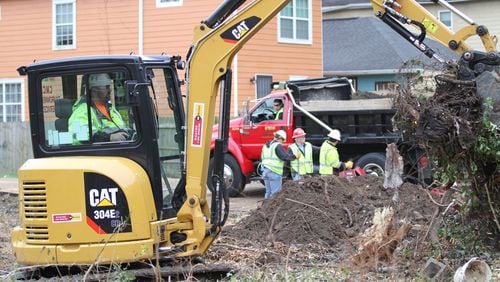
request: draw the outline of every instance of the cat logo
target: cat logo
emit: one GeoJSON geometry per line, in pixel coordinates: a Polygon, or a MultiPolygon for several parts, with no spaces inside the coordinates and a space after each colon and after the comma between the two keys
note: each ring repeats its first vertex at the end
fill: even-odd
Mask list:
{"type": "Polygon", "coordinates": [[[239,23],[234,25],[227,30],[222,33],[221,36],[224,41],[228,43],[233,43],[233,44],[237,42],[241,39],[254,27],[259,23],[261,19],[255,16],[253,16],[239,22],[239,23]]]}
{"type": "Polygon", "coordinates": [[[234,37],[238,40],[245,35],[245,34],[249,29],[247,25],[246,26],[245,21],[242,21],[237,27],[232,30],[232,33],[234,37]]]}
{"type": "Polygon", "coordinates": [[[93,207],[109,207],[116,206],[117,202],[116,201],[116,197],[118,190],[118,188],[103,188],[101,189],[91,189],[89,192],[89,197],[90,205],[93,207]]]}

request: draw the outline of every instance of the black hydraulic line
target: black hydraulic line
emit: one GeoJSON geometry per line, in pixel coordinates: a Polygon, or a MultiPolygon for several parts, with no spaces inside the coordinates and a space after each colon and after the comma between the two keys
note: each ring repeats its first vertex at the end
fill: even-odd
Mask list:
{"type": "Polygon", "coordinates": [[[215,139],[214,158],[214,165],[211,180],[213,184],[211,204],[211,226],[210,233],[215,235],[219,226],[221,226],[222,201],[224,186],[224,162],[223,143],[223,139],[215,139]]]}
{"type": "Polygon", "coordinates": [[[381,20],[413,45],[419,49],[423,54],[430,58],[434,58],[440,61],[443,60],[435,54],[435,51],[425,44],[423,41],[425,38],[425,27],[420,23],[413,21],[409,22],[417,26],[421,29],[422,33],[417,36],[408,30],[398,21],[390,15],[385,13],[381,16],[381,20]]]}
{"type": "Polygon", "coordinates": [[[220,227],[224,225],[228,217],[229,209],[229,198],[226,191],[224,176],[224,156],[227,152],[227,145],[229,133],[229,124],[231,95],[232,71],[228,69],[223,80],[224,84],[223,90],[220,101],[221,105],[219,115],[219,137],[215,140],[214,157],[214,166],[211,180],[213,184],[211,212],[211,220],[212,226],[210,232],[211,234],[215,234],[218,227],[220,227]],[[222,216],[222,205],[224,202],[224,216],[222,216]]]}
{"type": "Polygon", "coordinates": [[[242,5],[246,0],[225,0],[208,18],[201,22],[203,23],[210,28],[213,28],[218,25],[225,20],[228,16],[242,5]]]}
{"type": "MultiPolygon", "coordinates": [[[[220,125],[219,129],[223,142],[223,154],[225,155],[228,150],[229,127],[230,121],[230,117],[231,101],[232,97],[231,93],[232,85],[232,70],[228,69],[225,75],[225,80],[221,103],[223,104],[220,115],[220,125]]],[[[225,224],[229,214],[229,197],[226,190],[225,181],[223,181],[223,193],[222,193],[224,201],[224,215],[222,219],[221,226],[225,224]]]]}

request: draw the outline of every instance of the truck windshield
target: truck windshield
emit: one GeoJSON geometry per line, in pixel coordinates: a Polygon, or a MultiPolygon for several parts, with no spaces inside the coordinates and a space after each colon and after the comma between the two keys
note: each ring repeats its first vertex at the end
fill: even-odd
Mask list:
{"type": "Polygon", "coordinates": [[[42,78],[41,83],[43,112],[44,144],[48,149],[55,150],[62,148],[88,146],[94,143],[102,143],[133,142],[138,139],[134,113],[132,109],[127,103],[125,97],[124,82],[127,78],[124,70],[110,70],[105,72],[92,72],[68,74],[61,74],[42,78]]]}

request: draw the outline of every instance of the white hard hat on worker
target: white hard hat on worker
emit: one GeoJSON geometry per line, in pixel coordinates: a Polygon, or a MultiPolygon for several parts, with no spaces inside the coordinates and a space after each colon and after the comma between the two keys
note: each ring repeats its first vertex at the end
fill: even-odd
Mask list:
{"type": "Polygon", "coordinates": [[[90,88],[95,87],[101,87],[110,86],[112,82],[108,74],[104,73],[99,73],[101,74],[90,74],[89,77],[89,86],[90,88]]]}
{"type": "Polygon", "coordinates": [[[339,141],[341,141],[341,135],[340,131],[335,129],[335,130],[330,131],[330,132],[327,136],[332,139],[339,141]]]}
{"type": "Polygon", "coordinates": [[[275,138],[280,138],[284,140],[286,140],[286,132],[283,130],[279,130],[274,133],[275,138]]]}

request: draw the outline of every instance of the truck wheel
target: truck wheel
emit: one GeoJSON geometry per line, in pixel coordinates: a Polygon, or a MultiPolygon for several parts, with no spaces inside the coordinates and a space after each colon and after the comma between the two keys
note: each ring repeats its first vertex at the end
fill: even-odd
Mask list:
{"type": "Polygon", "coordinates": [[[385,155],[381,153],[368,153],[359,158],[356,162],[356,166],[358,166],[362,168],[367,174],[368,175],[380,176],[384,176],[385,161],[386,159],[385,155]]]}
{"type": "MultiPolygon", "coordinates": [[[[230,197],[234,197],[238,196],[242,192],[245,185],[239,164],[233,156],[229,154],[225,154],[224,158],[225,160],[224,171],[224,175],[227,192],[230,197]]],[[[213,168],[214,158],[211,158],[209,164],[208,176],[207,185],[210,191],[213,191],[213,186],[211,177],[213,172],[213,168]]]]}

